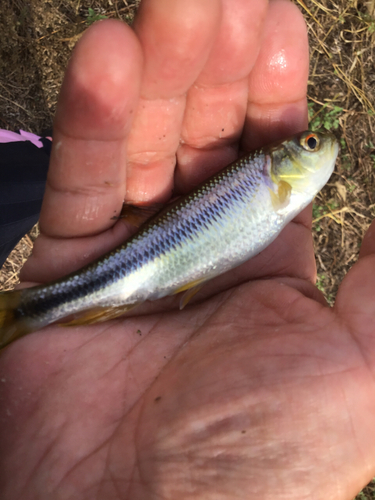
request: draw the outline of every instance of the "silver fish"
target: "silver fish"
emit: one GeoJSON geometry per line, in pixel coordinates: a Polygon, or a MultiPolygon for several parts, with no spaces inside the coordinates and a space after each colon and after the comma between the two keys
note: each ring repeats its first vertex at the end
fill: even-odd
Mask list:
{"type": "Polygon", "coordinates": [[[0,294],[0,348],[21,336],[72,315],[81,314],[80,318],[67,324],[87,324],[117,317],[129,309],[147,300],[154,300],[186,290],[182,303],[183,307],[202,283],[237,266],[257,254],[273,241],[289,221],[308,205],[331,176],[338,152],[338,142],[332,134],[306,131],[291,138],[258,150],[236,161],[145,223],[136,234],[119,247],[84,268],[50,284],[0,294]]]}

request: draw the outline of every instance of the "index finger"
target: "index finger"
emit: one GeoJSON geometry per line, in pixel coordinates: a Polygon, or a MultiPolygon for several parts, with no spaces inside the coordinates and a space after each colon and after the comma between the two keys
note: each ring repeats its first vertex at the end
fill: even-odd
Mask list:
{"type": "Polygon", "coordinates": [[[133,31],[123,23],[111,20],[98,23],[88,30],[76,47],[68,67],[61,90],[54,126],[54,138],[50,166],[40,220],[41,233],[55,237],[73,237],[97,234],[113,225],[112,216],[120,212],[125,193],[125,146],[138,98],[142,65],[142,53],[140,45],[133,31]]]}

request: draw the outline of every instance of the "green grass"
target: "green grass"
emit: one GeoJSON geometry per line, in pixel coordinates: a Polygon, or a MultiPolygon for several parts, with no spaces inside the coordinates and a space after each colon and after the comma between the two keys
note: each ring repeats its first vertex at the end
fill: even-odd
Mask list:
{"type": "Polygon", "coordinates": [[[88,25],[90,25],[97,21],[104,19],[107,19],[107,16],[99,13],[90,7],[88,9],[88,13],[86,21],[87,26],[88,25]]]}
{"type": "Polygon", "coordinates": [[[338,129],[340,124],[339,118],[343,111],[343,108],[335,105],[332,108],[329,104],[325,104],[317,111],[314,110],[315,103],[309,103],[308,106],[310,123],[309,125],[311,130],[315,131],[320,129],[324,129],[330,131],[338,129]]]}

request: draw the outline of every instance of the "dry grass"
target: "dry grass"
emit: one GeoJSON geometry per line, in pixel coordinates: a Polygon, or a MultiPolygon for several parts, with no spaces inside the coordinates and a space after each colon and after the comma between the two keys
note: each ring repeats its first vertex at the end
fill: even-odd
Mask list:
{"type": "MultiPolygon", "coordinates": [[[[326,188],[319,194],[314,204],[314,237],[317,259],[319,288],[323,290],[329,302],[333,304],[338,285],[350,266],[356,261],[361,241],[375,214],[375,76],[374,69],[375,23],[375,0],[294,0],[304,14],[308,27],[311,50],[311,73],[308,91],[312,126],[322,126],[335,132],[341,141],[342,151],[335,172],[326,188]]],[[[98,14],[119,18],[132,22],[138,0],[42,0],[31,2],[24,0],[3,0],[0,15],[2,34],[0,41],[0,127],[14,130],[19,128],[39,132],[50,127],[65,66],[74,45],[93,17],[92,8],[98,14]]],[[[31,251],[35,231],[24,238],[12,253],[0,273],[0,289],[12,288],[17,281],[18,272],[31,251]]],[[[369,485],[356,499],[374,499],[374,485],[369,485]]]]}
{"type": "Polygon", "coordinates": [[[338,286],[350,266],[356,261],[363,236],[374,216],[375,147],[372,141],[375,125],[375,76],[373,71],[374,63],[375,20],[374,16],[375,2],[315,0],[296,0],[304,12],[309,31],[311,50],[311,73],[308,92],[310,104],[311,120],[314,125],[324,124],[328,129],[334,130],[341,141],[342,150],[335,172],[326,188],[318,195],[314,205],[314,233],[318,270],[318,286],[324,291],[329,302],[333,303],[338,286]]]}
{"type": "Polygon", "coordinates": [[[21,240],[13,250],[1,269],[0,274],[0,290],[3,291],[12,290],[19,281],[19,273],[24,264],[32,252],[33,247],[33,243],[38,235],[39,234],[38,225],[35,225],[29,233],[23,238],[21,240]]]}

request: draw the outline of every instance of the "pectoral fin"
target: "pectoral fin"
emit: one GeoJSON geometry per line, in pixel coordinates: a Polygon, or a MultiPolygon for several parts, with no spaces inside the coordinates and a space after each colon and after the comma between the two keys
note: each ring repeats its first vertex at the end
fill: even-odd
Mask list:
{"type": "Polygon", "coordinates": [[[283,180],[278,183],[278,189],[277,194],[269,188],[272,204],[276,211],[286,207],[289,204],[292,188],[290,184],[283,180]]]}
{"type": "Polygon", "coordinates": [[[133,304],[129,304],[115,307],[99,307],[93,308],[83,312],[82,314],[70,321],[64,323],[60,323],[60,326],[75,326],[88,325],[106,321],[109,320],[114,319],[121,316],[138,305],[138,303],[133,304]]]}

